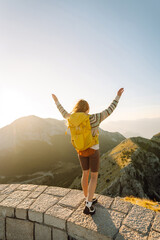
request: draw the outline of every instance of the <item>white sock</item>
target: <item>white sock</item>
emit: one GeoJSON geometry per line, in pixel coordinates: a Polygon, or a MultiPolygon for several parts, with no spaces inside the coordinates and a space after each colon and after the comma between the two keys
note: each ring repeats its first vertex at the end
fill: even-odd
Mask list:
{"type": "Polygon", "coordinates": [[[87,201],[86,204],[87,207],[91,207],[92,203],[92,201],[90,202],[91,201],[87,201]]]}

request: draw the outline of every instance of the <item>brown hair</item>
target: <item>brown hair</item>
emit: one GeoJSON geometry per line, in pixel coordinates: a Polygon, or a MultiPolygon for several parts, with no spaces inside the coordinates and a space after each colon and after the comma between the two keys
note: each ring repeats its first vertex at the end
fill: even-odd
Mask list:
{"type": "Polygon", "coordinates": [[[82,99],[80,99],[76,104],[73,109],[72,112],[72,113],[79,112],[87,112],[85,111],[89,110],[89,106],[88,102],[82,99]]]}

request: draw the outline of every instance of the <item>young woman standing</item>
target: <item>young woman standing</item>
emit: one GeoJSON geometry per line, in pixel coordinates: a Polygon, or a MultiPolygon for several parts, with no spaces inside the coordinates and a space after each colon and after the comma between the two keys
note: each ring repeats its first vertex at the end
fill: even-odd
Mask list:
{"type": "MultiPolygon", "coordinates": [[[[78,151],[78,156],[82,170],[83,174],[82,173],[81,183],[85,198],[86,198],[85,204],[85,208],[83,212],[83,213],[87,214],[91,214],[91,215],[95,213],[95,209],[92,205],[97,202],[97,199],[93,197],[95,190],[97,185],[98,173],[100,162],[99,142],[98,140],[97,144],[83,151],[78,151]],[[91,170],[91,178],[89,184],[88,183],[89,174],[89,170],[91,170]]],[[[99,134],[98,128],[101,122],[107,118],[115,109],[124,90],[124,88],[120,88],[115,98],[108,108],[103,111],[99,113],[89,115],[89,118],[91,127],[92,135],[94,136],[99,134]]],[[[65,119],[69,118],[72,113],[79,112],[83,112],[87,114],[89,114],[89,106],[88,102],[82,99],[77,102],[73,109],[71,113],[68,113],[62,106],[58,100],[58,98],[53,94],[52,93],[52,98],[53,98],[55,102],[57,107],[65,119]]]]}

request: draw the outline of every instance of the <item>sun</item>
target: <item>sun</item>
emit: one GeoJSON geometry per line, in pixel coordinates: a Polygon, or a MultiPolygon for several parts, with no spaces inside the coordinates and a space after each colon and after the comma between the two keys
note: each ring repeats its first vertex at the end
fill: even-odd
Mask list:
{"type": "Polygon", "coordinates": [[[2,91],[0,95],[0,101],[1,105],[0,109],[1,113],[1,125],[0,127],[4,126],[10,123],[16,119],[25,115],[26,110],[27,106],[27,100],[25,96],[22,92],[15,88],[6,87],[0,90],[2,90],[2,91]]]}

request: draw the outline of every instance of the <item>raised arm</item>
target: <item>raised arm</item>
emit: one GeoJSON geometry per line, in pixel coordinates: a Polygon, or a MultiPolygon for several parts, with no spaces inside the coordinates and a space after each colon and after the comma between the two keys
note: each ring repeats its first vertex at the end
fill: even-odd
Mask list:
{"type": "Polygon", "coordinates": [[[62,106],[58,100],[59,99],[55,96],[57,95],[52,94],[52,98],[53,98],[58,109],[62,115],[65,119],[69,117],[70,115],[62,106]]]}
{"type": "Polygon", "coordinates": [[[90,115],[90,121],[91,125],[93,128],[99,126],[99,124],[109,116],[115,109],[123,92],[124,90],[122,87],[117,93],[117,95],[110,105],[109,106],[108,108],[99,113],[94,114],[90,115]]]}

